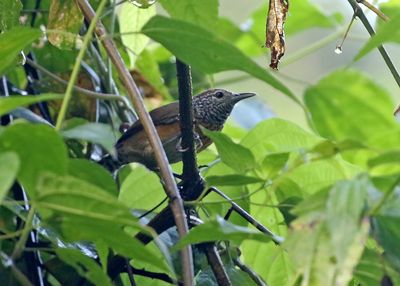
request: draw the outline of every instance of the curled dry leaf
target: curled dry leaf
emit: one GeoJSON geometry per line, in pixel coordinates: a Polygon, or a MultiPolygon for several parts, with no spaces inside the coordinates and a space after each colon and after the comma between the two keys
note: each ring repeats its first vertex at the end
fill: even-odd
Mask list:
{"type": "Polygon", "coordinates": [[[289,0],[269,0],[269,9],[267,18],[266,29],[266,41],[265,46],[271,49],[271,60],[270,67],[277,70],[279,61],[285,52],[285,47],[284,24],[286,19],[286,15],[288,11],[289,4],[289,0]]]}

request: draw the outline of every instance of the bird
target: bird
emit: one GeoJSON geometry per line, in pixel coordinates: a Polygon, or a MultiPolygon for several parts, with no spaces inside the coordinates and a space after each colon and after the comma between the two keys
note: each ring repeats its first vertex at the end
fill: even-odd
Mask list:
{"type": "MultiPolygon", "coordinates": [[[[211,139],[203,134],[202,129],[203,128],[213,131],[221,131],[226,121],[237,103],[245,99],[256,95],[253,93],[236,93],[223,89],[209,89],[193,97],[192,101],[194,120],[194,129],[196,148],[197,153],[203,151],[212,143],[211,139]]],[[[129,127],[116,142],[115,147],[118,161],[120,165],[136,162],[141,164],[152,170],[157,170],[157,164],[154,153],[143,127],[139,119],[129,127]]],[[[163,146],[170,164],[181,161],[182,159],[181,136],[179,110],[179,102],[176,101],[153,110],[149,113],[163,146]]]]}

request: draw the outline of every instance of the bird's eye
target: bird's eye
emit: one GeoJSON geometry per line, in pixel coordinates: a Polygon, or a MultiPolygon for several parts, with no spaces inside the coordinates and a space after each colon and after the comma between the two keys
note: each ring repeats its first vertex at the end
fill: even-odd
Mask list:
{"type": "Polygon", "coordinates": [[[216,98],[222,98],[224,95],[224,93],[222,92],[217,92],[215,95],[216,98]]]}

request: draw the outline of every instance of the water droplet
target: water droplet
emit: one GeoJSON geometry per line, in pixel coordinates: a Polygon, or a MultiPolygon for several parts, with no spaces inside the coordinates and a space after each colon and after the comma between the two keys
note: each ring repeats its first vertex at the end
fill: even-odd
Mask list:
{"type": "Polygon", "coordinates": [[[157,0],[129,0],[129,2],[140,8],[147,8],[154,4],[157,0]]]}
{"type": "Polygon", "coordinates": [[[338,45],[335,49],[334,52],[339,55],[342,54],[343,50],[342,52],[342,47],[338,45]]]}

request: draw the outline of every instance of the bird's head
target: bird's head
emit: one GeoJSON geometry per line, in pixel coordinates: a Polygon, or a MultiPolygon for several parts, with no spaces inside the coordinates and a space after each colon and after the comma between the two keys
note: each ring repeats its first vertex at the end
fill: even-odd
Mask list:
{"type": "Polygon", "coordinates": [[[235,104],[244,99],[251,97],[255,95],[254,93],[235,93],[222,89],[211,89],[201,93],[193,98],[194,115],[196,119],[212,127],[215,125],[214,129],[221,129],[226,120],[229,116],[235,104]]]}

